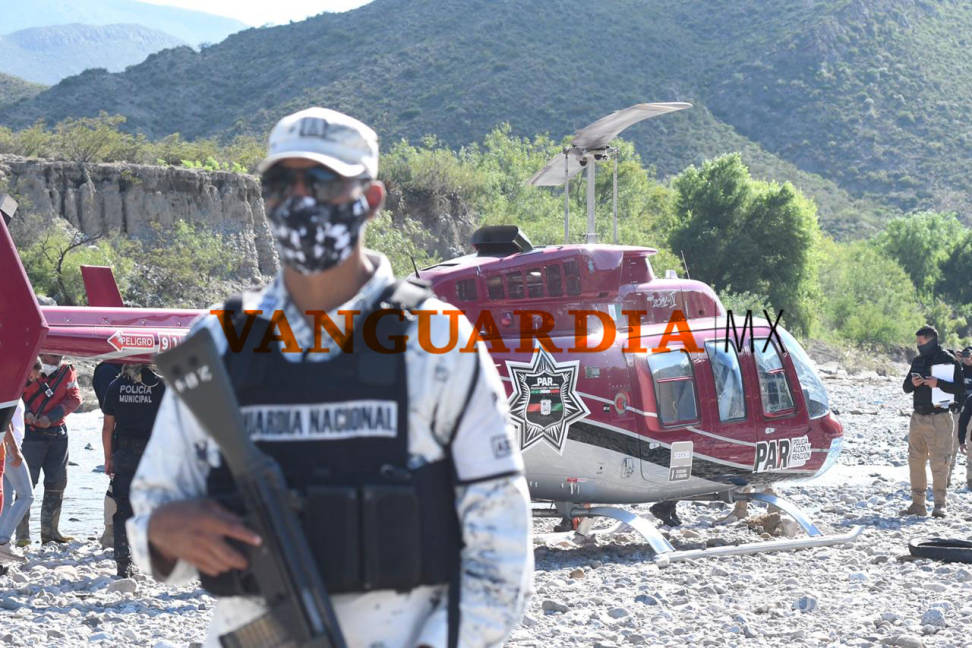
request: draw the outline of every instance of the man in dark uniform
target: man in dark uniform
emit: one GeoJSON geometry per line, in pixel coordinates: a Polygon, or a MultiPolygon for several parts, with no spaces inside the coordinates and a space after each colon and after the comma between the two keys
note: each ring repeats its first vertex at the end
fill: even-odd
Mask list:
{"type": "Polygon", "coordinates": [[[129,577],[133,570],[129,545],[125,529],[125,522],[133,515],[129,495],[132,480],[151,433],[165,389],[162,379],[145,364],[130,364],[124,366],[120,375],[111,382],[103,398],[102,407],[104,418],[102,436],[105,458],[105,471],[112,480],[112,491],[116,504],[116,510],[113,516],[113,544],[118,576],[122,578],[129,577]]]}
{"type": "Polygon", "coordinates": [[[945,517],[947,484],[953,445],[953,419],[949,406],[954,402],[961,400],[964,393],[961,368],[953,356],[939,345],[937,329],[925,325],[916,332],[916,343],[919,354],[912,362],[903,384],[904,393],[912,393],[914,409],[909,427],[909,461],[912,503],[901,515],[927,515],[925,503],[927,485],[926,464],[930,462],[933,481],[934,504],[933,517],[945,517]]]}
{"type": "MultiPolygon", "coordinates": [[[[36,487],[42,468],[44,472],[44,494],[41,513],[41,535],[42,543],[54,542],[65,543],[72,539],[61,534],[58,528],[64,492],[67,482],[68,446],[67,428],[64,422],[65,417],[76,409],[82,403],[76,372],[70,364],[62,364],[62,356],[51,354],[42,354],[40,358],[42,369],[39,379],[28,381],[23,397],[25,404],[25,437],[21,449],[30,469],[32,484],[36,487]]],[[[29,515],[25,515],[17,530],[18,546],[29,544],[29,515]]]]}
{"type": "MultiPolygon", "coordinates": [[[[100,408],[104,413],[104,400],[109,386],[120,374],[123,364],[117,360],[100,362],[95,368],[92,375],[92,385],[100,408]]],[[[112,519],[117,509],[116,503],[113,498],[111,482],[110,482],[104,498],[104,519],[105,529],[99,541],[103,548],[113,547],[113,539],[114,535],[112,519]]]]}
{"type": "Polygon", "coordinates": [[[972,491],[972,453],[968,452],[967,435],[969,431],[969,425],[972,420],[972,345],[963,349],[960,355],[960,361],[962,368],[965,393],[965,398],[960,411],[957,434],[958,452],[966,455],[966,480],[968,489],[972,491]]]}

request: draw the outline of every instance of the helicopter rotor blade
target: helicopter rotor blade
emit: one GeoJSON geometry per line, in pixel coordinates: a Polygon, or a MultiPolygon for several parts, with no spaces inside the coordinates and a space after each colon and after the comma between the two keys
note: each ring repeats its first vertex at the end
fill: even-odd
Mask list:
{"type": "Polygon", "coordinates": [[[602,150],[625,129],[642,120],[692,107],[690,103],[680,102],[658,102],[637,104],[614,112],[577,131],[574,139],[569,148],[549,161],[544,167],[528,180],[527,184],[535,186],[561,186],[584,168],[581,163],[590,151],[602,150]],[[563,156],[567,157],[566,170],[563,156]]]}
{"type": "Polygon", "coordinates": [[[550,160],[543,168],[527,181],[527,184],[535,186],[560,186],[581,171],[583,167],[580,162],[580,158],[570,150],[565,153],[560,153],[550,160]],[[565,154],[567,158],[565,171],[565,154]]]}
{"type": "Polygon", "coordinates": [[[664,114],[689,108],[692,104],[683,102],[662,102],[658,103],[641,103],[614,112],[577,131],[571,145],[573,149],[590,150],[604,148],[624,130],[637,122],[664,114]]]}

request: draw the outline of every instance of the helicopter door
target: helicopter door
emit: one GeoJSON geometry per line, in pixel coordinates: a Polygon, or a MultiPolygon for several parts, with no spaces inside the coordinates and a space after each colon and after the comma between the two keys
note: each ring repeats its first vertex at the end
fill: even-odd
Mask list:
{"type": "MultiPolygon", "coordinates": [[[[651,374],[659,423],[666,428],[681,428],[698,423],[700,419],[693,364],[687,352],[683,350],[673,350],[667,353],[652,353],[647,356],[647,363],[651,374]]],[[[668,481],[669,466],[659,459],[657,449],[648,444],[641,444],[641,462],[642,478],[651,481],[668,481]]]]}
{"type": "Polygon", "coordinates": [[[766,338],[755,338],[753,357],[758,380],[762,415],[757,421],[754,460],[754,472],[779,471],[801,467],[812,457],[809,436],[809,420],[806,410],[798,406],[793,390],[792,370],[788,372],[783,356],[772,339],[767,345],[766,338]]]}

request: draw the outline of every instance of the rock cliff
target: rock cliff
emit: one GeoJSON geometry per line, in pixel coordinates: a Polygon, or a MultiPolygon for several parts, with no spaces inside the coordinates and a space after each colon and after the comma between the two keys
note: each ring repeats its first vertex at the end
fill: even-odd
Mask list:
{"type": "Polygon", "coordinates": [[[277,259],[272,238],[267,225],[258,181],[250,176],[232,173],[123,163],[87,164],[0,155],[0,187],[15,196],[25,210],[52,218],[62,217],[84,233],[122,233],[136,237],[150,234],[156,226],[164,228],[180,220],[204,225],[233,239],[245,259],[240,279],[247,280],[274,273],[277,267],[277,259]]]}

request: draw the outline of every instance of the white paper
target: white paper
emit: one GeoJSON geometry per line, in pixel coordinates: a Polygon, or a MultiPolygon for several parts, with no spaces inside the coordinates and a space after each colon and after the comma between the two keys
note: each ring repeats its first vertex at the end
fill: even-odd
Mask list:
{"type": "MultiPolygon", "coordinates": [[[[951,383],[954,378],[954,365],[950,364],[937,364],[932,366],[931,371],[932,377],[951,383]]],[[[945,392],[937,387],[933,387],[931,399],[933,404],[937,407],[946,407],[954,401],[954,395],[945,392]]]]}

